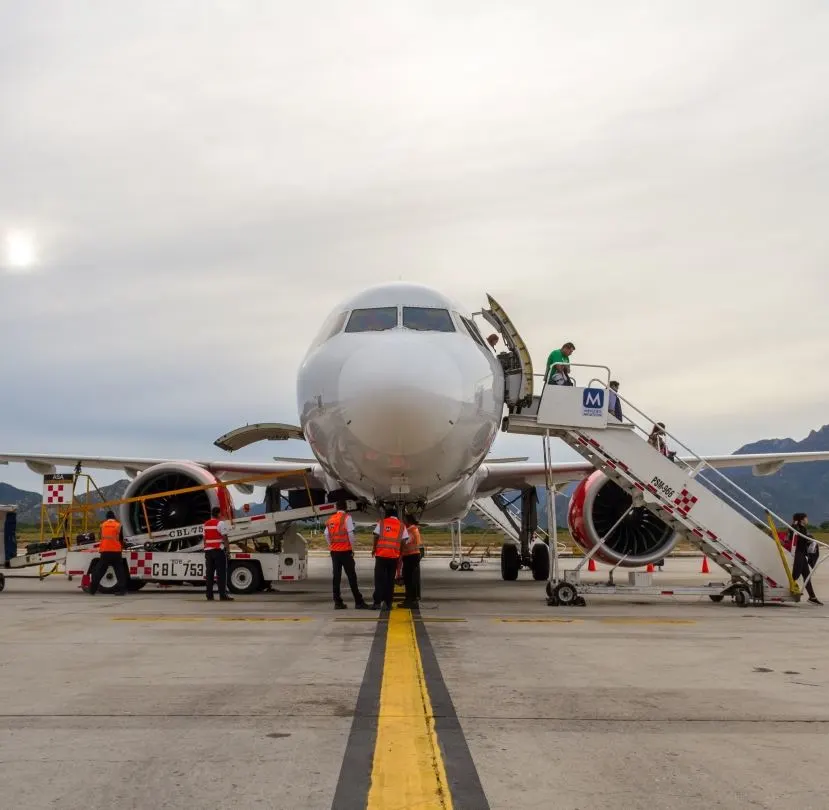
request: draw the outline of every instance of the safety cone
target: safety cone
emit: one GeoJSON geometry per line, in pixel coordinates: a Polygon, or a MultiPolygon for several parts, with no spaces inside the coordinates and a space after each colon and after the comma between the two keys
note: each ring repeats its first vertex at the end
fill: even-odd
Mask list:
{"type": "Polygon", "coordinates": [[[646,568],[646,572],[649,573],[653,573],[654,571],[654,566],[652,563],[648,563],[646,568]]]}
{"type": "Polygon", "coordinates": [[[588,562],[588,571],[593,572],[597,571],[595,562],[593,558],[591,557],[588,562]]]}
{"type": "Polygon", "coordinates": [[[701,573],[705,574],[709,574],[710,573],[707,556],[703,556],[703,559],[701,569],[701,573]]]}

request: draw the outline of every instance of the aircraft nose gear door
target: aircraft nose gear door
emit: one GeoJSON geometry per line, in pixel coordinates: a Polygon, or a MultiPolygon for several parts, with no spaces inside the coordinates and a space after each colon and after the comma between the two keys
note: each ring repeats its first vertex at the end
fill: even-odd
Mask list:
{"type": "Polygon", "coordinates": [[[526,345],[502,307],[487,293],[490,310],[484,309],[480,312],[485,320],[500,333],[508,350],[498,355],[504,370],[505,382],[505,402],[510,412],[520,412],[522,407],[531,404],[533,397],[533,370],[529,352],[526,345]]]}

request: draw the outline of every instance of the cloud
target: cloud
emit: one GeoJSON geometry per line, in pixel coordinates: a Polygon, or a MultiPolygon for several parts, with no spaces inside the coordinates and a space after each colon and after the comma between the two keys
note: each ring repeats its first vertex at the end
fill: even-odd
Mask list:
{"type": "MultiPolygon", "coordinates": [[[[438,286],[474,311],[490,291],[512,315],[540,368],[549,349],[568,339],[578,344],[576,360],[608,364],[633,402],[674,426],[698,450],[723,452],[763,435],[802,435],[827,420],[821,311],[829,290],[824,219],[829,175],[826,43],[829,15],[821,4],[756,2],[732,6],[532,3],[367,3],[358,8],[321,0],[307,4],[148,2],[130,9],[43,1],[6,3],[0,11],[0,107],[7,111],[0,134],[0,232],[22,229],[36,233],[40,267],[27,275],[0,273],[1,447],[13,449],[209,455],[214,437],[244,420],[295,420],[294,376],[306,343],[335,303],[365,285],[401,278],[438,286]]],[[[516,443],[535,455],[530,441],[503,436],[495,449],[516,443]]]]}

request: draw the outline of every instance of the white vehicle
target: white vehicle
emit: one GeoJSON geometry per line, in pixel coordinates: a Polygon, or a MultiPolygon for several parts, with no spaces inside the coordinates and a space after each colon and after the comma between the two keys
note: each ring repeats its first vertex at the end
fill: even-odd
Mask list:
{"type": "MultiPolygon", "coordinates": [[[[292,508],[340,497],[363,499],[365,521],[374,521],[381,506],[392,504],[417,514],[423,523],[448,523],[464,517],[476,501],[493,498],[510,489],[522,492],[522,507],[502,550],[502,577],[515,580],[521,566],[531,569],[536,580],[547,579],[550,562],[545,542],[530,543],[539,526],[535,514],[536,487],[581,482],[573,497],[570,520],[587,528],[572,535],[587,551],[602,540],[604,553],[624,567],[639,567],[666,556],[679,537],[646,509],[626,519],[626,535],[646,542],[626,550],[623,539],[597,535],[599,522],[613,524],[613,510],[622,515],[626,507],[609,497],[600,520],[591,517],[600,489],[610,494],[615,484],[596,472],[592,461],[556,464],[487,458],[506,411],[516,415],[532,406],[534,379],[528,350],[504,311],[491,297],[481,315],[502,338],[505,350],[496,356],[478,330],[471,313],[436,290],[408,283],[391,283],[368,289],[337,306],[324,322],[301,363],[297,379],[299,427],[276,422],[246,425],[217,439],[215,444],[228,452],[265,439],[305,439],[315,458],[263,462],[195,461],[57,453],[0,453],[0,462],[20,462],[44,476],[61,466],[123,470],[132,479],[126,498],[216,483],[232,474],[251,475],[297,472],[296,478],[282,478],[278,486],[288,490],[292,508]]],[[[121,522],[128,535],[181,529],[205,521],[214,505],[228,511],[231,495],[221,487],[155,502],[146,513],[135,503],[121,507],[121,522]]],[[[757,474],[771,474],[787,463],[828,460],[827,452],[708,456],[703,459],[710,468],[751,466],[757,474]]]]}
{"type": "MultiPolygon", "coordinates": [[[[294,525],[297,520],[328,516],[337,510],[333,503],[315,507],[294,509],[235,519],[229,534],[228,587],[233,593],[247,594],[266,589],[276,583],[293,582],[307,578],[307,543],[294,525]]],[[[195,525],[183,531],[177,529],[161,535],[145,535],[125,538],[126,550],[122,553],[129,571],[128,589],[136,592],[149,583],[205,587],[205,563],[202,540],[202,525],[195,525]],[[191,546],[185,550],[171,551],[158,550],[169,543],[184,537],[191,539],[191,546]]],[[[86,589],[99,558],[98,550],[92,546],[64,552],[66,575],[71,578],[81,577],[82,587],[86,589]]],[[[112,594],[117,588],[117,575],[110,565],[100,580],[99,591],[112,594]]]]}

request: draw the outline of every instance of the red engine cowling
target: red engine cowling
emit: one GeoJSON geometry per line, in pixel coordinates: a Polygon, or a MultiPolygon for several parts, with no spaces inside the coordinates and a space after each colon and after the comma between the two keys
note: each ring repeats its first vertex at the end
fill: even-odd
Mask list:
{"type": "MultiPolygon", "coordinates": [[[[571,535],[576,543],[586,552],[593,548],[631,506],[633,498],[600,471],[595,471],[578,485],[570,500],[568,515],[568,522],[571,535]]],[[[623,567],[638,567],[661,560],[672,550],[679,538],[679,534],[644,507],[634,507],[614,530],[605,544],[595,555],[595,559],[613,565],[619,564],[623,567]]]]}
{"type": "MultiPolygon", "coordinates": [[[[212,508],[219,507],[223,516],[230,516],[233,506],[230,494],[224,486],[215,488],[162,496],[141,502],[126,503],[121,506],[121,520],[125,536],[152,533],[161,533],[202,523],[210,517],[212,508]]],[[[175,461],[158,464],[139,474],[128,486],[124,498],[154,495],[199,486],[217,484],[218,480],[212,473],[196,464],[175,461]]]]}

